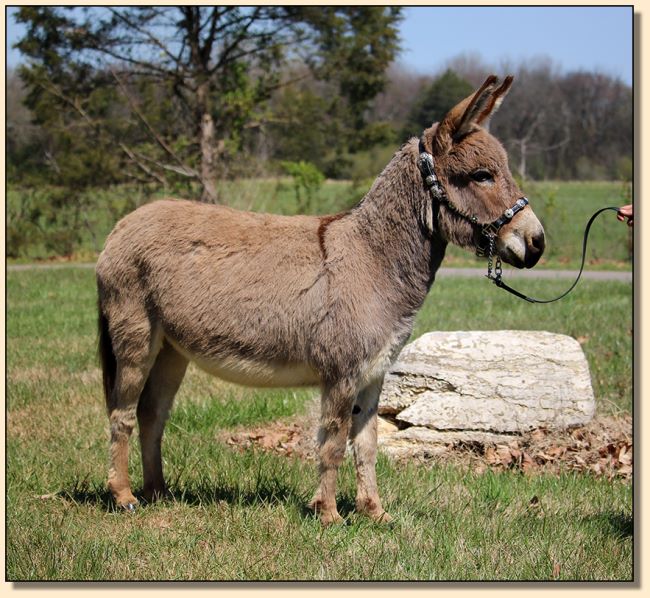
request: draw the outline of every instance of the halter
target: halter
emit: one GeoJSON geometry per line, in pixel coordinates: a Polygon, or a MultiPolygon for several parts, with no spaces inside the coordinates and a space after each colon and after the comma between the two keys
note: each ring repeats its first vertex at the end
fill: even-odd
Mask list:
{"type": "Polygon", "coordinates": [[[433,156],[426,151],[422,138],[420,139],[418,165],[424,180],[425,185],[435,200],[443,204],[451,211],[479,230],[480,238],[476,248],[476,255],[480,257],[487,257],[487,278],[493,281],[495,285],[522,299],[531,303],[544,304],[555,302],[569,294],[576,286],[582,274],[585,262],[588,236],[592,224],[598,215],[606,211],[614,211],[620,213],[618,207],[607,207],[597,210],[590,218],[585,229],[583,240],[581,265],[576,279],[567,291],[552,299],[538,299],[530,297],[514,289],[502,281],[501,259],[497,254],[493,277],[492,272],[493,264],[492,260],[496,247],[496,238],[501,227],[508,222],[529,203],[526,197],[519,198],[512,207],[505,210],[500,217],[489,223],[479,223],[477,215],[469,215],[461,210],[451,203],[442,185],[435,174],[433,156]]]}
{"type": "MultiPolygon", "coordinates": [[[[445,205],[450,211],[470,223],[479,233],[479,241],[476,246],[476,256],[481,257],[487,257],[488,263],[488,278],[492,278],[492,258],[495,252],[498,231],[529,203],[526,197],[519,198],[512,207],[508,208],[494,221],[486,223],[480,223],[477,216],[468,214],[461,210],[451,202],[435,173],[433,157],[425,148],[423,140],[420,138],[418,165],[424,181],[425,185],[435,200],[445,205]]],[[[501,275],[501,261],[498,255],[496,259],[495,274],[499,280],[501,275]]]]}

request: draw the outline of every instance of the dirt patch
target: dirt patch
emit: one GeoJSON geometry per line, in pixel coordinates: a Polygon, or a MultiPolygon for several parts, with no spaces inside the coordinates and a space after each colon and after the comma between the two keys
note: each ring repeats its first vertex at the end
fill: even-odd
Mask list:
{"type": "MultiPolygon", "coordinates": [[[[632,418],[628,415],[618,416],[597,416],[587,425],[563,431],[538,429],[520,436],[516,436],[507,444],[465,442],[443,445],[440,452],[433,452],[428,456],[415,458],[420,463],[454,464],[467,467],[479,473],[489,470],[517,470],[526,474],[547,473],[559,473],[563,471],[587,472],[598,477],[631,480],[633,469],[632,418]]],[[[251,447],[308,460],[314,460],[316,456],[315,427],[314,417],[306,416],[295,420],[273,422],[263,426],[231,432],[222,438],[225,442],[237,449],[244,450],[251,447]]]]}
{"type": "Polygon", "coordinates": [[[287,422],[273,422],[263,426],[238,431],[224,436],[223,440],[228,444],[240,450],[245,450],[252,447],[274,452],[288,456],[294,456],[304,460],[314,460],[316,456],[315,428],[311,428],[302,421],[289,421],[287,422]]]}

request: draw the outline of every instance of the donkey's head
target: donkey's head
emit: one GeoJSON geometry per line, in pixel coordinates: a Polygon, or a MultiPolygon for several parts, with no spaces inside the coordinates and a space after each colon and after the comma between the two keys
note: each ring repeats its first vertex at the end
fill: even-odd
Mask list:
{"type": "Polygon", "coordinates": [[[498,221],[503,224],[495,233],[494,254],[515,267],[533,267],[542,255],[545,245],[544,229],[530,207],[516,202],[523,196],[509,170],[506,152],[498,140],[487,131],[487,122],[502,102],[512,83],[512,77],[507,77],[499,87],[496,76],[490,76],[476,92],[451,109],[441,122],[426,130],[423,137],[424,150],[433,156],[435,174],[438,178],[443,199],[440,203],[438,218],[440,231],[449,241],[461,246],[480,250],[488,237],[482,233],[481,225],[498,221]],[[509,211],[514,207],[515,216],[509,211]]]}

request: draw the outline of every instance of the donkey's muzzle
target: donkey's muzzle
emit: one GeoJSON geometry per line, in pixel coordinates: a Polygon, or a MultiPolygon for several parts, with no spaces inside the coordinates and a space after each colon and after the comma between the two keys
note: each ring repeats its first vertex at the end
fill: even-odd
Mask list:
{"type": "Polygon", "coordinates": [[[496,239],[496,247],[497,253],[502,260],[518,269],[525,268],[532,268],[537,264],[545,249],[545,238],[544,229],[532,210],[524,210],[515,220],[504,227],[496,239]]]}
{"type": "Polygon", "coordinates": [[[532,268],[537,264],[543,253],[545,248],[545,235],[543,229],[526,237],[526,246],[524,264],[526,268],[532,268]]]}

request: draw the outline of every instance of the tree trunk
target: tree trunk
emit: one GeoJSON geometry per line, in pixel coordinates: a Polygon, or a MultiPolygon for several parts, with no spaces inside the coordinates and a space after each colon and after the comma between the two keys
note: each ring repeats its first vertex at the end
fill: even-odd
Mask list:
{"type": "Polygon", "coordinates": [[[520,158],[519,173],[522,180],[526,180],[526,162],[527,144],[526,139],[520,139],[520,158]]]}
{"type": "Polygon", "coordinates": [[[200,172],[202,187],[202,191],[201,200],[210,203],[218,203],[218,196],[216,184],[217,176],[217,160],[215,142],[215,128],[210,109],[209,96],[209,86],[207,82],[200,85],[197,91],[197,98],[199,109],[201,113],[200,134],[200,141],[201,159],[200,172]]]}

